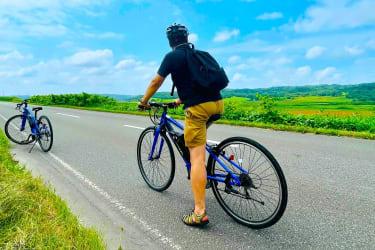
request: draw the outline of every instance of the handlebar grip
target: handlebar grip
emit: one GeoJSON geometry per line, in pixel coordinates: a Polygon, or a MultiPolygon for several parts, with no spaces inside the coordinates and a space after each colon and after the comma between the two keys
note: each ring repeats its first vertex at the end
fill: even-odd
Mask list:
{"type": "Polygon", "coordinates": [[[176,108],[177,106],[176,102],[165,103],[161,103],[151,102],[149,103],[151,107],[157,107],[166,108],[164,107],[171,108],[176,108]]]}
{"type": "Polygon", "coordinates": [[[146,107],[141,105],[138,105],[138,109],[141,111],[148,110],[152,109],[150,107],[146,107]]]}

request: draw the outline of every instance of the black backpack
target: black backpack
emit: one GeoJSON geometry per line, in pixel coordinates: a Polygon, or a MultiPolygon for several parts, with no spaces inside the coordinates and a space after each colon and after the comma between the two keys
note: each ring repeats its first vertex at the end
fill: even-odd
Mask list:
{"type": "MultiPolygon", "coordinates": [[[[223,68],[219,66],[216,60],[207,52],[195,49],[193,44],[189,43],[193,47],[185,49],[187,65],[191,74],[193,86],[206,91],[213,92],[219,91],[223,89],[228,85],[229,81],[225,72],[223,68]]],[[[173,83],[171,94],[173,97],[174,89],[175,85],[173,83]]]]}

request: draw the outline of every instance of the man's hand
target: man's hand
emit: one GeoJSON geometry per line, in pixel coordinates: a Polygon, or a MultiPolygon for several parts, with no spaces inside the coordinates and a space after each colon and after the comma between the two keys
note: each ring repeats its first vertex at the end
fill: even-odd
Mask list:
{"type": "Polygon", "coordinates": [[[150,106],[148,102],[144,102],[140,101],[138,103],[138,110],[140,111],[149,110],[150,108],[150,106]]]}
{"type": "Polygon", "coordinates": [[[180,98],[178,98],[174,100],[174,101],[176,105],[176,109],[181,103],[181,102],[180,98]]]}

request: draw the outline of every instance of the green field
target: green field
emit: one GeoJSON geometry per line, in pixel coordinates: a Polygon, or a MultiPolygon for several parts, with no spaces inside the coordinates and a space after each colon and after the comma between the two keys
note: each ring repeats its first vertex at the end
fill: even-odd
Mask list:
{"type": "MultiPolygon", "coordinates": [[[[291,131],[315,133],[333,135],[343,135],[371,139],[375,139],[375,105],[371,104],[367,101],[353,100],[348,98],[344,95],[337,97],[330,96],[282,97],[273,97],[256,95],[257,100],[252,100],[245,97],[236,97],[224,98],[225,107],[225,111],[219,123],[244,126],[249,126],[291,131]]],[[[137,108],[137,102],[131,101],[127,101],[119,102],[112,98],[105,96],[84,93],[80,94],[76,94],[33,96],[29,99],[32,104],[60,106],[109,112],[137,114],[148,114],[139,112],[137,108]]],[[[169,110],[170,114],[182,119],[184,114],[182,107],[177,108],[179,109],[169,110]]],[[[156,101],[170,101],[172,100],[154,99],[156,101]]]]}
{"type": "MultiPolygon", "coordinates": [[[[351,100],[344,97],[316,96],[310,96],[308,97],[300,97],[292,98],[288,99],[282,98],[275,99],[275,105],[274,107],[277,111],[282,112],[294,114],[309,114],[330,115],[330,114],[342,116],[360,115],[363,116],[375,116],[375,105],[370,105],[365,102],[360,102],[351,100]]],[[[259,102],[250,100],[246,98],[240,97],[233,97],[224,99],[228,102],[235,103],[243,106],[243,109],[248,110],[256,110],[259,106],[259,102]]]]}

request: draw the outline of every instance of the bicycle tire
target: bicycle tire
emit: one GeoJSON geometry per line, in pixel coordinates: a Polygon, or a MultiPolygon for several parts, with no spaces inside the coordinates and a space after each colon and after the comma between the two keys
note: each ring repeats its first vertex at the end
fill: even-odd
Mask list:
{"type": "MultiPolygon", "coordinates": [[[[265,159],[256,167],[249,166],[247,170],[253,187],[248,187],[246,192],[244,187],[233,188],[239,193],[228,191],[229,190],[234,190],[225,188],[226,184],[214,180],[210,180],[212,189],[215,197],[226,213],[238,222],[251,228],[258,229],[265,228],[273,225],[279,221],[285,211],[288,197],[286,179],[278,162],[268,150],[260,144],[253,140],[242,137],[231,137],[221,142],[217,147],[217,152],[226,154],[231,153],[230,158],[239,165],[244,168],[243,162],[248,157],[250,165],[253,163],[257,165],[261,156],[265,159]],[[268,171],[269,167],[277,178],[269,183],[277,183],[277,187],[275,186],[267,185],[267,181],[270,175],[268,171]],[[273,204],[276,207],[274,209],[270,208],[269,216],[264,218],[260,218],[263,212],[267,212],[265,205],[273,204]],[[258,169],[265,163],[270,166],[260,174],[254,171],[258,169]],[[240,203],[237,209],[236,205],[231,206],[228,202],[240,198],[240,203]],[[251,149],[249,154],[241,153],[241,147],[251,149]],[[270,197],[268,195],[276,194],[278,189],[278,200],[270,197]],[[242,207],[239,209],[242,204],[251,205],[243,209],[242,207]],[[234,156],[236,151],[240,151],[240,156],[234,156]],[[267,174],[265,179],[261,179],[262,174],[267,174]],[[244,195],[250,191],[250,198],[244,195]],[[267,195],[261,193],[262,187],[267,195]],[[244,212],[249,212],[250,210],[251,214],[244,215],[244,212]],[[263,211],[258,211],[258,207],[263,208],[263,211]],[[224,184],[224,192],[220,189],[224,184]],[[227,197],[232,194],[233,198],[227,197]],[[263,205],[261,203],[264,198],[263,205]]],[[[216,164],[217,161],[210,155],[208,162],[208,173],[213,176],[217,173],[227,173],[220,164],[216,164]],[[220,168],[225,171],[219,170],[220,168]]],[[[232,167],[232,170],[238,177],[241,173],[241,171],[232,167]]],[[[223,158],[219,156],[221,160],[223,158]]]]}
{"type": "Polygon", "coordinates": [[[31,128],[28,120],[26,120],[25,127],[23,131],[20,130],[23,117],[23,115],[15,115],[8,119],[6,123],[5,122],[4,130],[7,137],[13,142],[17,144],[24,145],[30,144],[31,143],[35,141],[35,136],[31,135],[31,128]],[[13,131],[17,131],[17,134],[22,138],[20,139],[16,139],[16,135],[14,134],[13,136],[13,131]],[[19,121],[16,120],[19,119],[19,121]]]}
{"type": "Polygon", "coordinates": [[[48,117],[43,115],[44,116],[40,116],[37,123],[41,132],[37,139],[39,144],[41,148],[44,152],[48,152],[52,147],[53,143],[53,132],[52,125],[48,117]],[[44,128],[44,123],[47,126],[45,127],[44,128]],[[45,122],[43,121],[44,119],[45,121],[45,122]]]}
{"type": "MultiPolygon", "coordinates": [[[[147,127],[141,134],[138,140],[137,147],[137,159],[139,168],[142,176],[145,181],[150,188],[156,191],[161,192],[167,189],[171,184],[174,178],[175,172],[175,158],[173,150],[172,145],[168,138],[165,134],[160,133],[155,149],[156,153],[160,147],[160,142],[159,138],[163,138],[166,143],[169,153],[169,157],[166,155],[165,158],[160,155],[160,157],[156,159],[150,160],[148,159],[151,149],[154,138],[155,131],[155,127],[147,127]],[[170,169],[165,172],[161,170],[160,166],[165,167],[161,162],[163,160],[168,161],[170,158],[170,169]],[[164,175],[165,179],[159,183],[154,183],[156,182],[153,177],[163,177],[162,174],[164,175]],[[161,171],[155,171],[156,168],[161,171]],[[149,166],[147,170],[147,165],[149,166]]],[[[165,155],[167,150],[162,150],[162,154],[165,155]]],[[[163,148],[165,146],[163,143],[163,148]]]]}

